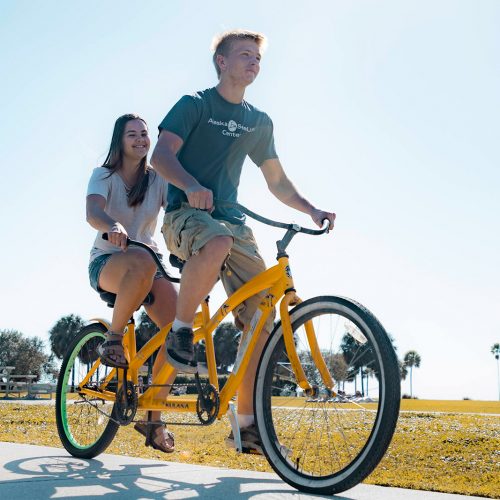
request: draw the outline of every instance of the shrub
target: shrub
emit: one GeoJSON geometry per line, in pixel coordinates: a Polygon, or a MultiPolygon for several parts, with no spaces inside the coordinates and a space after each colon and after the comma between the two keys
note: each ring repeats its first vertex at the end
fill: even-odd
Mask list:
{"type": "Polygon", "coordinates": [[[416,396],[411,396],[407,394],[403,394],[402,397],[402,399],[412,399],[416,400],[419,398],[416,396]]]}

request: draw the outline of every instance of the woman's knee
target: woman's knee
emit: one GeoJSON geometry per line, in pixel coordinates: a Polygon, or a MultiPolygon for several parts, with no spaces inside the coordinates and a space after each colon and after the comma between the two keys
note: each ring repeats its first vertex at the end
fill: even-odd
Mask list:
{"type": "Polygon", "coordinates": [[[157,268],[156,264],[152,258],[145,252],[132,252],[127,260],[127,271],[136,275],[144,278],[148,278],[153,277],[155,273],[157,268]]]}

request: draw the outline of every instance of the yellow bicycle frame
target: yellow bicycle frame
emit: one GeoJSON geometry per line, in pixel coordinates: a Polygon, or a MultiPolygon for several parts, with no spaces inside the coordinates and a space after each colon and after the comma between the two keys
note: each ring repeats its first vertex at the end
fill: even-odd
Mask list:
{"type": "MultiPolygon", "coordinates": [[[[219,419],[228,411],[229,403],[239,387],[258,339],[269,316],[280,300],[280,315],[286,349],[299,386],[306,392],[311,391],[312,387],[305,375],[295,347],[289,309],[302,301],[296,295],[287,255],[279,257],[276,265],[257,275],[232,294],[210,318],[208,300],[201,303],[201,311],[196,314],[194,325],[194,342],[205,341],[209,382],[219,391],[214,347],[212,334],[226,316],[247,299],[261,292],[267,291],[253,317],[248,330],[242,343],[232,372],[220,393],[219,419]]],[[[198,397],[176,398],[160,398],[158,394],[175,369],[171,365],[165,364],[153,379],[152,384],[138,399],[138,409],[177,412],[196,412],[198,397]]],[[[136,352],[134,324],[130,322],[123,342],[128,348],[131,359],[127,373],[127,379],[138,385],[139,369],[158,349],[162,348],[170,328],[171,324],[164,327],[142,347],[140,351],[136,352]]],[[[332,391],[335,385],[320,351],[312,323],[308,321],[305,325],[307,338],[311,349],[311,354],[326,387],[332,391]]],[[[103,391],[96,391],[84,387],[87,382],[100,364],[98,359],[84,379],[80,382],[78,392],[88,396],[113,401],[116,393],[105,390],[106,385],[114,376],[117,370],[112,370],[102,385],[103,391]]],[[[118,370],[118,380],[122,378],[122,370],[118,370]]]]}

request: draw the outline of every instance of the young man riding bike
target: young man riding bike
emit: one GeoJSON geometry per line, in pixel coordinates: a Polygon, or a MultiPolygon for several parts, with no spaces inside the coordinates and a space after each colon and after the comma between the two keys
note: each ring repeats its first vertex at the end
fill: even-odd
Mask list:
{"type": "MultiPolygon", "coordinates": [[[[214,206],[214,199],[236,201],[242,166],[247,155],[261,170],[271,193],[283,203],[311,216],[312,220],[320,227],[324,219],[328,219],[333,229],[335,213],[318,209],[300,194],[284,172],[275,150],[273,132],[273,124],[269,116],[244,100],[245,88],[253,82],[259,73],[261,56],[266,40],[261,33],[237,30],[223,33],[215,39],[213,60],[219,81],[215,87],[182,97],[169,112],[159,126],[159,138],[151,160],[154,169],[169,182],[168,202],[162,230],[169,251],[186,262],[183,269],[174,323],[166,341],[166,358],[176,368],[185,372],[196,372],[192,325],[198,305],[209,293],[219,276],[228,296],[254,276],[266,269],[251,230],[245,223],[245,216],[236,209],[226,209],[214,206]]],[[[261,452],[260,441],[254,422],[253,393],[257,365],[267,336],[263,335],[253,354],[238,392],[238,419],[243,447],[254,452],[261,452]]],[[[249,299],[234,312],[237,325],[246,333],[261,298],[257,296],[249,299]]],[[[267,332],[271,331],[274,321],[270,318],[266,327],[267,332]]],[[[234,446],[232,432],[227,441],[234,446]]]]}

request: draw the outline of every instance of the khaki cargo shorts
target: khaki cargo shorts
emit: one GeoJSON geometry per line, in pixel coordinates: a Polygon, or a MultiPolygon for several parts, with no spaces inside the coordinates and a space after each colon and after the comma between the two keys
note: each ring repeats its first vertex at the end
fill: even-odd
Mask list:
{"type": "MultiPolygon", "coordinates": [[[[220,278],[227,294],[230,295],[252,278],[266,269],[265,264],[260,254],[251,229],[246,225],[232,224],[226,221],[214,219],[208,212],[193,208],[185,202],[179,209],[165,213],[164,223],[161,229],[169,252],[186,261],[193,255],[197,254],[210,240],[218,236],[231,236],[234,242],[224,268],[220,274],[220,278]]],[[[264,291],[257,296],[251,297],[233,311],[236,326],[240,329],[250,324],[252,317],[265,294],[264,291]]],[[[272,313],[266,323],[266,329],[269,333],[273,328],[275,312],[272,313]]]]}

